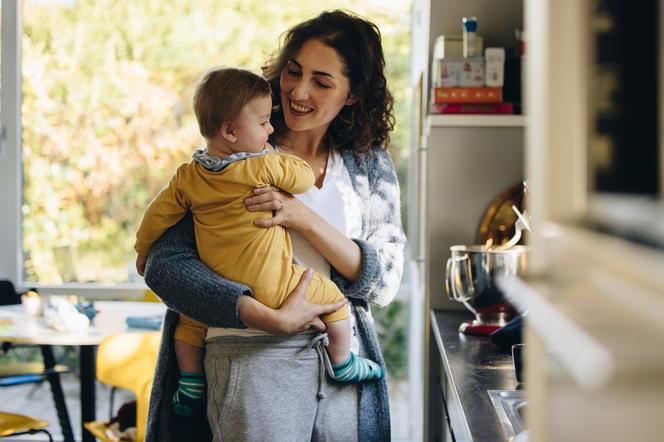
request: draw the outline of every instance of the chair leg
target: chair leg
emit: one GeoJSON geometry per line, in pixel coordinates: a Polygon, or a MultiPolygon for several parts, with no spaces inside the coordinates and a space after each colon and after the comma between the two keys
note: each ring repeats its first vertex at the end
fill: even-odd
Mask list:
{"type": "Polygon", "coordinates": [[[114,400],[115,394],[117,390],[117,387],[113,386],[112,385],[110,390],[109,411],[109,420],[110,422],[113,418],[114,408],[114,400]]]}
{"type": "Polygon", "coordinates": [[[48,431],[44,429],[34,429],[32,430],[25,431],[21,432],[17,432],[6,436],[0,436],[0,438],[2,438],[12,436],[18,436],[28,434],[44,433],[48,436],[49,442],[54,442],[52,436],[49,431],[48,431]]]}
{"type": "MultiPolygon", "coordinates": [[[[74,436],[65,400],[65,398],[60,381],[60,377],[58,373],[54,373],[48,376],[48,380],[50,385],[52,394],[61,428],[65,442],[74,441],[74,436]]],[[[56,365],[52,347],[49,345],[40,345],[45,367],[47,369],[52,368],[56,365]]]]}
{"type": "Polygon", "coordinates": [[[34,430],[30,432],[31,434],[38,433],[44,433],[48,436],[49,442],[54,442],[51,433],[44,429],[40,429],[38,430],[34,430]]]}

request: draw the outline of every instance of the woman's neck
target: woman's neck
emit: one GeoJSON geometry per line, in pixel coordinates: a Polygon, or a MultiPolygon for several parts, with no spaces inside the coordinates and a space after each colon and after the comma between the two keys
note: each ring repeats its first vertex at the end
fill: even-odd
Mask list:
{"type": "Polygon", "coordinates": [[[298,132],[288,131],[283,138],[283,140],[278,140],[280,145],[291,154],[296,155],[304,159],[317,157],[321,153],[326,154],[328,150],[323,144],[323,140],[326,130],[307,130],[309,131],[298,132]]]}
{"type": "Polygon", "coordinates": [[[310,131],[304,132],[294,132],[290,131],[282,140],[277,140],[284,152],[295,155],[308,163],[311,167],[314,173],[316,179],[315,184],[318,188],[322,187],[325,176],[329,152],[329,148],[322,142],[324,132],[320,134],[314,134],[310,131]]]}

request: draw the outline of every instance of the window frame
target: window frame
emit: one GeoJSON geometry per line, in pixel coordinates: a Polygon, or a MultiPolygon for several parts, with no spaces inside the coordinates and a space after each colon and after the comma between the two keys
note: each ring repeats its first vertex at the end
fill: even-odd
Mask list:
{"type": "Polygon", "coordinates": [[[0,211],[0,271],[3,278],[7,278],[20,285],[22,278],[21,220],[20,213],[22,198],[21,135],[21,122],[19,117],[21,106],[21,63],[20,36],[22,31],[21,10],[21,1],[2,0],[0,13],[1,21],[0,102],[0,194],[2,209],[0,211]]]}
{"type": "Polygon", "coordinates": [[[0,90],[0,199],[2,206],[0,213],[0,278],[11,280],[18,288],[22,289],[35,287],[47,294],[72,294],[84,296],[88,298],[134,298],[142,296],[146,286],[142,283],[124,283],[112,285],[89,283],[68,283],[60,285],[33,283],[24,279],[24,257],[22,243],[22,226],[21,208],[23,203],[22,128],[21,116],[22,96],[22,65],[21,38],[23,29],[21,0],[2,0],[0,12],[1,17],[0,90]]]}

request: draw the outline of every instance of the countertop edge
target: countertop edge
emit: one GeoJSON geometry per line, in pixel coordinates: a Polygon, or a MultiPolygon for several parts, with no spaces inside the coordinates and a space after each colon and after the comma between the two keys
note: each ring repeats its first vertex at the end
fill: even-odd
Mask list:
{"type": "MultiPolygon", "coordinates": [[[[443,366],[450,384],[453,386],[452,391],[455,396],[455,398],[461,405],[461,400],[458,393],[457,385],[449,365],[448,356],[444,346],[441,334],[437,324],[436,311],[432,309],[430,313],[431,317],[431,323],[437,325],[432,328],[438,348],[441,353],[442,361],[443,366]]],[[[462,426],[463,436],[463,439],[461,434],[458,434],[459,429],[455,427],[455,439],[463,441],[465,440],[469,441],[473,440],[472,434],[468,425],[468,421],[462,406],[460,411],[462,422],[457,422],[462,426]]],[[[454,417],[450,416],[450,420],[454,417]]]]}
{"type": "Polygon", "coordinates": [[[462,442],[507,442],[508,438],[504,431],[488,394],[488,390],[513,390],[518,389],[509,352],[494,345],[487,336],[464,335],[458,332],[459,325],[464,321],[472,318],[472,313],[465,311],[430,310],[431,328],[441,360],[441,369],[447,379],[446,395],[445,399],[450,425],[456,441],[462,442]]]}

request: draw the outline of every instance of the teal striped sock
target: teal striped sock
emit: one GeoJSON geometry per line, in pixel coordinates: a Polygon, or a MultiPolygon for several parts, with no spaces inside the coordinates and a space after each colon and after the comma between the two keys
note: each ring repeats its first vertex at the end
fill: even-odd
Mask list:
{"type": "Polygon", "coordinates": [[[204,373],[184,372],[181,371],[178,383],[178,388],[174,394],[172,400],[172,404],[175,414],[182,416],[192,416],[198,407],[202,405],[202,401],[206,388],[204,373]]]}
{"type": "Polygon", "coordinates": [[[335,380],[346,383],[358,383],[364,381],[369,381],[382,379],[384,377],[384,373],[381,367],[376,363],[368,359],[357,356],[352,352],[350,352],[348,358],[342,363],[332,365],[335,380]]]}

